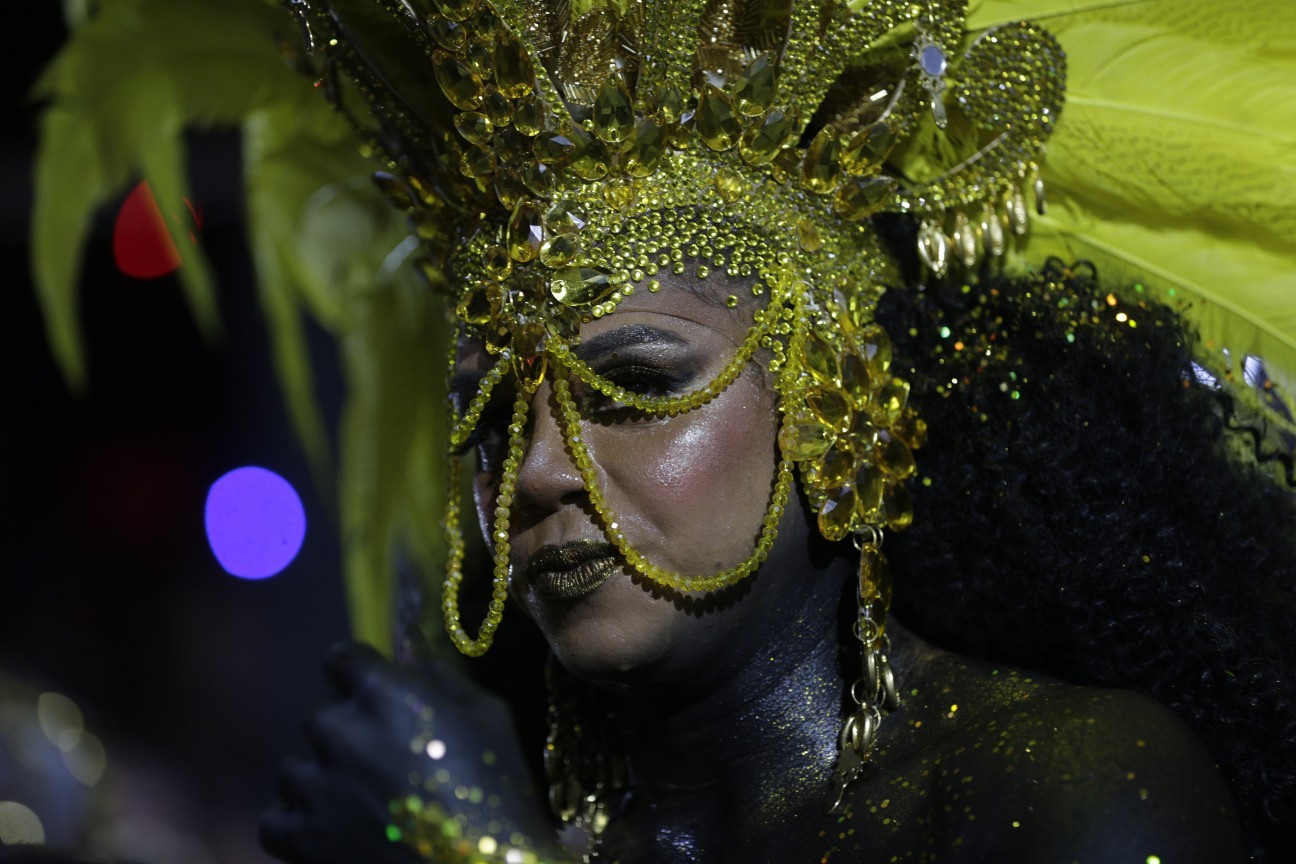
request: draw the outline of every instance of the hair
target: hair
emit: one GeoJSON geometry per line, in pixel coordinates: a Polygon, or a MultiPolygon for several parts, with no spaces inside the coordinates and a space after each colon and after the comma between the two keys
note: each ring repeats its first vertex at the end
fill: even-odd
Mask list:
{"type": "Polygon", "coordinates": [[[918,453],[921,480],[913,484],[915,519],[911,529],[888,540],[888,553],[897,574],[895,613],[918,633],[954,651],[1031,668],[1076,684],[1126,689],[1148,694],[1177,712],[1202,738],[1230,786],[1255,861],[1280,861],[1296,819],[1296,721],[1292,689],[1296,644],[1296,515],[1291,491],[1264,469],[1268,454],[1239,459],[1242,427],[1254,452],[1264,430],[1237,424],[1233,399],[1192,376],[1196,338],[1177,313],[1134,292],[1109,293],[1091,266],[1052,261],[1037,275],[1015,279],[990,274],[887,292],[877,313],[896,343],[898,373],[910,377],[912,397],[931,429],[929,441],[918,453]]]}

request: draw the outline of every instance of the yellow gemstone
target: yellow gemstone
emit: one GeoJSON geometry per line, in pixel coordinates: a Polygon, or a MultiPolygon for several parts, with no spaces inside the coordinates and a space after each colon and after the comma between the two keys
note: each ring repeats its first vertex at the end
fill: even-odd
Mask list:
{"type": "Polygon", "coordinates": [[[830,194],[835,188],[839,180],[841,168],[839,158],[840,145],[835,129],[825,126],[814,138],[802,162],[801,173],[803,185],[811,192],[823,195],[830,194]]]}
{"type": "Polygon", "coordinates": [[[884,473],[875,465],[866,463],[861,466],[855,477],[856,505],[856,512],[862,523],[871,524],[879,522],[886,482],[884,473]]]}
{"type": "Polygon", "coordinates": [[[456,316],[461,320],[469,324],[478,326],[486,324],[490,317],[498,312],[498,306],[501,294],[499,286],[492,283],[481,283],[468,289],[456,307],[456,316]]]}
{"type": "Polygon", "coordinates": [[[570,157],[570,169],[584,180],[598,180],[605,176],[610,168],[607,150],[602,141],[591,136],[582,127],[573,127],[570,131],[569,136],[575,148],[570,157]]]}
{"type": "Polygon", "coordinates": [[[465,111],[456,115],[453,121],[456,129],[462,137],[477,147],[484,149],[490,149],[494,125],[483,113],[472,111],[465,111]]]}
{"type": "Polygon", "coordinates": [[[655,115],[666,125],[673,125],[679,121],[683,108],[683,98],[680,89],[673,85],[668,85],[658,89],[654,95],[655,115]]]}
{"type": "Polygon", "coordinates": [[[851,178],[839,188],[834,200],[834,209],[841,218],[848,221],[858,221],[873,215],[891,200],[898,188],[897,181],[890,178],[872,177],[870,178],[851,178]]]}
{"type": "Polygon", "coordinates": [[[513,103],[493,87],[486,87],[481,109],[490,119],[496,127],[507,127],[513,119],[513,103]]]}
{"type": "Polygon", "coordinates": [[[477,42],[470,42],[465,58],[468,65],[475,73],[485,81],[491,78],[493,71],[491,54],[485,46],[477,42]]]}
{"type": "Polygon", "coordinates": [[[541,162],[534,162],[527,164],[522,173],[522,179],[528,190],[538,197],[543,198],[551,198],[557,187],[557,175],[555,169],[541,162]]]}
{"type": "Polygon", "coordinates": [[[513,350],[513,371],[527,393],[534,392],[544,378],[547,365],[547,354],[542,350],[546,334],[544,325],[537,322],[530,322],[520,327],[514,332],[511,343],[513,350]]]}
{"type": "Polygon", "coordinates": [[[833,542],[844,539],[850,531],[856,508],[856,498],[854,490],[848,485],[832,491],[821,505],[818,516],[818,525],[824,537],[833,542]]]}
{"type": "Polygon", "coordinates": [[[480,106],[483,96],[483,83],[480,77],[467,66],[445,51],[438,49],[433,52],[432,59],[434,74],[443,92],[453,106],[467,112],[480,106]]]}
{"type": "Polygon", "coordinates": [[[526,195],[527,190],[520,175],[513,169],[509,167],[503,167],[495,173],[493,180],[494,188],[497,198],[504,207],[511,211],[520,199],[526,195]]]}
{"type": "Polygon", "coordinates": [[[884,511],[887,527],[896,531],[901,531],[909,527],[913,519],[913,507],[911,494],[906,483],[894,483],[888,485],[884,500],[884,511]]]}
{"type": "Polygon", "coordinates": [[[833,441],[833,433],[820,423],[808,421],[781,428],[779,435],[779,442],[782,452],[786,457],[795,461],[804,461],[821,455],[828,450],[833,441]]]}
{"type": "Polygon", "coordinates": [[[555,300],[569,307],[585,307],[600,302],[614,290],[607,272],[596,268],[582,267],[565,269],[553,275],[549,283],[549,291],[555,300]]]}
{"type": "Polygon", "coordinates": [[[870,378],[867,366],[861,358],[852,352],[848,352],[842,359],[841,368],[841,382],[843,390],[850,400],[853,407],[861,410],[868,404],[870,378]]]}
{"type": "Polygon", "coordinates": [[[597,135],[600,139],[612,143],[620,143],[632,132],[635,118],[632,101],[625,84],[618,75],[609,75],[598,92],[592,107],[592,117],[597,135]]]}
{"type": "Polygon", "coordinates": [[[428,18],[428,26],[434,40],[444,49],[453,53],[460,54],[467,49],[467,30],[462,24],[437,16],[428,18]]]}
{"type": "Polygon", "coordinates": [[[886,124],[880,122],[857,133],[844,147],[841,156],[842,167],[848,174],[856,176],[870,176],[877,173],[895,146],[896,136],[886,124]]]}
{"type": "Polygon", "coordinates": [[[508,225],[507,236],[509,256],[515,261],[524,263],[535,259],[544,240],[544,229],[540,211],[536,204],[529,199],[524,199],[516,205],[508,225]]]}
{"type": "Polygon", "coordinates": [[[513,128],[521,134],[530,137],[536,136],[543,130],[545,115],[543,105],[537,97],[533,95],[519,101],[516,106],[513,119],[513,128]]]}
{"type": "Polygon", "coordinates": [[[916,470],[914,458],[910,450],[900,438],[892,435],[881,436],[879,451],[880,467],[894,478],[904,479],[913,475],[916,470]]]}
{"type": "Polygon", "coordinates": [[[893,351],[891,340],[883,327],[876,323],[869,323],[861,327],[857,337],[858,344],[868,366],[870,374],[875,381],[882,381],[892,366],[893,351]]]}
{"type": "Polygon", "coordinates": [[[882,427],[890,428],[897,422],[903,412],[906,405],[909,392],[909,383],[899,378],[891,378],[879,391],[873,403],[874,420],[882,427]]]}
{"type": "Polygon", "coordinates": [[[828,344],[817,338],[812,337],[803,342],[802,357],[806,367],[819,383],[834,386],[839,382],[838,352],[828,344]]]}
{"type": "Polygon", "coordinates": [[[491,150],[473,149],[464,151],[460,161],[460,170],[463,176],[471,178],[487,178],[494,172],[496,165],[495,155],[491,150]]]}
{"type": "Polygon", "coordinates": [[[803,218],[797,221],[798,242],[803,251],[814,252],[822,248],[822,238],[818,228],[811,220],[803,218]]]}
{"type": "Polygon", "coordinates": [[[917,247],[920,258],[927,267],[937,277],[943,276],[948,269],[950,253],[950,244],[941,227],[930,221],[925,221],[920,228],[917,240],[917,247]]]}
{"type": "Polygon", "coordinates": [[[743,194],[747,185],[739,173],[730,167],[722,167],[715,173],[714,184],[718,194],[723,201],[730,203],[737,201],[743,194]]]}
{"type": "Polygon", "coordinates": [[[847,436],[854,451],[858,454],[872,454],[878,433],[877,427],[873,424],[866,411],[859,411],[854,414],[847,436]]]}
{"type": "Polygon", "coordinates": [[[635,127],[624,155],[623,163],[627,173],[636,177],[647,177],[655,172],[666,149],[666,135],[661,125],[653,119],[647,119],[642,121],[635,127]]]}
{"type": "Polygon", "coordinates": [[[776,76],[774,64],[769,54],[765,53],[755,58],[734,81],[734,100],[740,112],[747,116],[756,116],[765,112],[773,102],[776,88],[776,76]]]}
{"type": "Polygon", "coordinates": [[[578,231],[586,226],[586,219],[573,203],[566,201],[560,201],[554,203],[545,213],[546,226],[549,231],[555,233],[569,233],[578,231]]]}
{"type": "Polygon", "coordinates": [[[557,268],[568,264],[581,252],[581,246],[579,240],[575,234],[555,234],[544,241],[539,250],[539,258],[542,264],[550,268],[557,268]]]}
{"type": "Polygon", "coordinates": [[[855,458],[845,447],[833,447],[825,452],[817,463],[818,475],[818,482],[824,486],[833,487],[840,486],[851,480],[855,470],[855,458]]]}
{"type": "Polygon", "coordinates": [[[706,146],[715,151],[727,151],[737,144],[742,131],[742,123],[736,108],[726,94],[712,85],[707,84],[699,100],[694,118],[697,131],[706,146]]]}
{"type": "Polygon", "coordinates": [[[478,0],[437,0],[437,4],[445,17],[453,21],[464,21],[472,14],[476,7],[478,0]]]}
{"type": "Polygon", "coordinates": [[[634,187],[629,183],[622,180],[611,179],[604,184],[603,191],[604,198],[608,205],[615,210],[623,210],[633,203],[635,196],[634,187]]]}
{"type": "Polygon", "coordinates": [[[525,97],[532,92],[534,85],[534,69],[531,61],[519,39],[513,33],[505,33],[497,41],[493,55],[493,68],[497,85],[504,96],[514,99],[525,97]]]}
{"type": "Polygon", "coordinates": [[[859,600],[866,605],[879,600],[885,608],[891,605],[893,594],[893,577],[887,560],[879,548],[870,545],[861,551],[859,587],[859,600]]]}
{"type": "Polygon", "coordinates": [[[807,395],[807,405],[816,417],[827,426],[835,431],[844,431],[848,428],[851,417],[851,411],[844,395],[835,388],[829,389],[816,387],[810,389],[807,395]]]}
{"type": "Polygon", "coordinates": [[[503,247],[496,245],[491,245],[483,253],[482,259],[484,269],[493,279],[501,280],[507,277],[512,269],[512,261],[507,252],[503,247]]]}
{"type": "Polygon", "coordinates": [[[744,161],[752,165],[765,165],[776,157],[790,140],[795,130],[794,119],[780,110],[771,111],[760,123],[753,126],[742,135],[739,147],[739,153],[744,161]]]}
{"type": "Polygon", "coordinates": [[[537,159],[544,163],[551,164],[564,164],[576,154],[581,144],[581,140],[575,136],[568,130],[546,130],[538,134],[534,139],[533,150],[537,159]]]}

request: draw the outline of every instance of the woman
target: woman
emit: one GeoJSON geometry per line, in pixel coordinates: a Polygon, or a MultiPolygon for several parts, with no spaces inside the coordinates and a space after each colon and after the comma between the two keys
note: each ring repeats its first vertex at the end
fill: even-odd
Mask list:
{"type": "Polygon", "coordinates": [[[1291,722],[1266,746],[1245,716],[1284,719],[1291,597],[1290,500],[1224,454],[1244,401],[1184,384],[1192,354],[1172,310],[1098,288],[1087,268],[1053,266],[1018,282],[993,275],[1013,233],[1025,232],[1029,183],[1062,108],[1063,54],[1051,34],[1032,24],[970,25],[959,4],[655,4],[555,10],[518,4],[401,2],[379,10],[358,2],[292,2],[324,89],[388,163],[380,186],[416,224],[434,283],[449,294],[459,332],[447,524],[451,557],[442,605],[452,642],[466,655],[486,652],[511,596],[537,623],[555,657],[545,771],[551,805],[565,827],[555,848],[507,714],[442,663],[408,676],[362,650],[341,651],[327,667],[339,697],[306,725],[313,756],[285,769],[285,809],[265,819],[266,845],[291,860],[690,860],[1237,860],[1243,840],[1212,758],[1229,772],[1257,856],[1288,819],[1291,722]],[[473,490],[492,576],[485,623],[475,633],[459,610],[465,553],[459,529],[458,464],[475,464],[473,490]],[[1156,691],[1211,736],[1212,755],[1169,712],[1134,694],[1090,689],[942,651],[888,618],[892,591],[883,545],[898,564],[898,601],[923,632],[984,657],[1015,658],[1082,682],[1156,691]],[[1227,560],[1222,559],[1193,529],[1227,511],[1240,514],[1227,560]],[[1228,591],[1227,565],[1256,566],[1256,589],[1228,591]],[[931,452],[919,483],[910,449],[931,452]],[[1240,665],[1214,657],[1240,649],[1240,665]]]}

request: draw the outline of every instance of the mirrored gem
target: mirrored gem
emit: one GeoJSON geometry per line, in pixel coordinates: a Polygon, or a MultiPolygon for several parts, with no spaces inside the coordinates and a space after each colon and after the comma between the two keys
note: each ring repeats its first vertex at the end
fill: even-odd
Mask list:
{"type": "Polygon", "coordinates": [[[517,328],[513,334],[511,345],[513,351],[512,364],[514,372],[526,393],[534,392],[543,380],[547,367],[547,355],[543,349],[547,335],[543,324],[536,322],[529,322],[517,328]]]}
{"type": "Polygon", "coordinates": [[[730,167],[721,167],[716,172],[714,179],[714,184],[720,199],[730,204],[736,201],[744,194],[747,184],[739,173],[730,167]]]}
{"type": "Polygon", "coordinates": [[[513,128],[520,133],[529,137],[537,136],[543,129],[545,118],[545,111],[540,99],[533,94],[520,100],[515,107],[513,122],[513,128]]]}
{"type": "Polygon", "coordinates": [[[860,466],[855,478],[856,504],[856,513],[862,524],[875,524],[881,520],[881,511],[886,482],[885,476],[878,466],[867,462],[860,466]]]}
{"type": "Polygon", "coordinates": [[[637,124],[631,136],[628,147],[625,151],[623,162],[626,172],[635,177],[646,177],[655,172],[666,150],[667,145],[665,132],[663,128],[655,119],[646,119],[637,124]]]}
{"type": "Polygon", "coordinates": [[[513,168],[505,166],[499,169],[494,175],[493,183],[496,196],[503,207],[510,211],[515,207],[519,200],[527,194],[527,189],[521,177],[513,168]]]}
{"type": "Polygon", "coordinates": [[[548,198],[553,195],[557,187],[558,178],[554,168],[541,162],[533,162],[526,165],[522,173],[522,179],[527,188],[534,195],[540,198],[548,198]]]}
{"type": "Polygon", "coordinates": [[[497,42],[493,54],[493,66],[496,83],[503,95],[511,99],[516,99],[528,96],[534,88],[535,78],[533,65],[520,40],[511,32],[502,35],[497,42]]]}
{"type": "Polygon", "coordinates": [[[573,143],[575,148],[571,154],[568,164],[575,174],[585,180],[598,180],[605,176],[609,169],[609,158],[606,146],[600,139],[595,138],[579,126],[573,126],[569,132],[569,138],[573,143]]]}
{"type": "Polygon", "coordinates": [[[513,103],[493,87],[485,87],[481,110],[497,128],[506,127],[510,124],[513,118],[513,103]]]}
{"type": "Polygon", "coordinates": [[[537,159],[544,163],[558,165],[567,163],[576,153],[580,145],[580,141],[572,135],[569,130],[547,130],[539,133],[534,139],[533,150],[537,159]]]}
{"type": "Polygon", "coordinates": [[[536,204],[527,198],[517,204],[510,219],[507,230],[507,246],[509,255],[514,261],[523,263],[535,259],[544,240],[544,229],[540,211],[536,204]]]}
{"type": "Polygon", "coordinates": [[[916,470],[915,460],[908,446],[896,436],[883,433],[879,440],[879,449],[880,465],[885,472],[895,478],[904,479],[913,475],[916,470]]]}
{"type": "Polygon", "coordinates": [[[624,82],[619,75],[612,74],[608,76],[599,90],[592,107],[591,115],[594,122],[596,135],[605,142],[618,143],[624,140],[633,130],[635,117],[631,98],[624,82]]]}
{"type": "Polygon", "coordinates": [[[938,277],[942,276],[948,271],[950,244],[942,229],[935,222],[925,221],[919,230],[917,241],[917,249],[921,260],[932,273],[938,277]]]}
{"type": "Polygon", "coordinates": [[[854,176],[873,176],[880,170],[896,144],[896,135],[886,123],[879,122],[855,134],[845,146],[842,151],[841,159],[843,170],[854,176]]]}
{"type": "Polygon", "coordinates": [[[846,221],[858,221],[873,215],[892,200],[899,184],[893,178],[870,177],[868,178],[850,178],[839,188],[834,200],[834,207],[837,214],[846,221]]]}
{"type": "Polygon", "coordinates": [[[551,233],[570,233],[584,228],[586,224],[586,219],[576,206],[568,201],[560,201],[554,203],[545,213],[546,226],[551,233]]]}
{"type": "Polygon", "coordinates": [[[821,532],[826,539],[836,542],[845,538],[851,529],[852,522],[855,518],[856,498],[854,490],[848,485],[831,491],[820,507],[817,521],[821,532]]]}
{"type": "Polygon", "coordinates": [[[622,179],[610,179],[603,185],[603,193],[604,199],[613,210],[624,210],[634,202],[635,192],[633,185],[622,179]]]}
{"type": "Polygon", "coordinates": [[[925,445],[928,435],[928,427],[924,419],[913,409],[909,408],[904,412],[899,420],[892,428],[893,433],[899,437],[912,449],[920,449],[925,445]]]}
{"type": "Polygon", "coordinates": [[[884,511],[887,527],[895,531],[903,531],[911,525],[913,520],[913,510],[912,497],[907,485],[901,482],[888,484],[884,498],[884,511]]]}
{"type": "Polygon", "coordinates": [[[659,120],[667,126],[671,126],[680,121],[683,108],[683,97],[679,88],[673,85],[667,85],[659,88],[654,94],[653,102],[654,112],[659,120]]]}
{"type": "Polygon", "coordinates": [[[737,110],[727,94],[711,85],[707,84],[703,93],[699,99],[694,119],[697,131],[703,142],[709,148],[716,151],[727,151],[737,144],[742,131],[742,123],[737,110]]]}
{"type": "Polygon", "coordinates": [[[512,261],[507,252],[502,246],[493,245],[484,250],[482,258],[484,270],[495,280],[502,280],[508,276],[512,269],[512,261]]]}
{"type": "Polygon", "coordinates": [[[832,447],[824,453],[817,464],[818,472],[818,481],[825,486],[833,487],[842,485],[851,479],[855,469],[855,458],[845,447],[832,447]]]}
{"type": "Polygon", "coordinates": [[[745,132],[741,137],[739,148],[740,155],[745,162],[754,166],[767,164],[777,156],[790,141],[795,131],[794,119],[780,110],[770,112],[764,119],[745,132]]]}
{"type": "Polygon", "coordinates": [[[479,148],[491,149],[494,124],[484,114],[474,111],[465,111],[455,115],[453,122],[456,129],[463,138],[479,148]]]}
{"type": "Polygon", "coordinates": [[[496,166],[496,159],[493,150],[474,149],[464,150],[460,163],[460,170],[463,176],[471,178],[489,178],[496,166]]]}
{"type": "Polygon", "coordinates": [[[735,104],[742,115],[757,116],[765,112],[773,102],[776,88],[776,70],[770,54],[764,53],[754,59],[735,79],[733,90],[735,104]]]}
{"type": "Polygon", "coordinates": [[[476,8],[478,0],[436,0],[438,6],[445,17],[453,21],[460,22],[466,20],[473,13],[476,8]]]}
{"type": "Polygon", "coordinates": [[[499,310],[502,293],[500,286],[495,283],[479,283],[467,289],[456,308],[456,316],[461,320],[471,325],[480,326],[486,324],[499,310]]]}
{"type": "Polygon", "coordinates": [[[464,58],[468,66],[484,81],[490,80],[493,76],[493,63],[491,53],[481,42],[470,41],[469,45],[464,58]]]}
{"type": "Polygon", "coordinates": [[[857,336],[857,343],[868,366],[870,375],[873,381],[880,382],[884,379],[891,366],[893,352],[892,343],[885,329],[875,322],[870,322],[862,326],[857,336]]]}
{"type": "Polygon", "coordinates": [[[548,237],[540,247],[539,256],[541,263],[550,268],[556,268],[567,265],[579,254],[581,247],[579,240],[573,232],[568,234],[556,234],[548,237]]]}
{"type": "Polygon", "coordinates": [[[438,49],[433,52],[432,60],[434,74],[440,87],[447,98],[456,108],[465,111],[476,109],[481,103],[483,95],[483,82],[475,72],[448,52],[438,49]]]}
{"type": "Polygon", "coordinates": [[[598,268],[580,267],[566,269],[554,274],[549,282],[549,291],[555,300],[569,307],[581,308],[600,302],[614,290],[607,272],[598,268]]]}
{"type": "Polygon", "coordinates": [[[807,151],[802,163],[802,183],[810,192],[823,195],[830,194],[836,187],[840,177],[841,170],[839,154],[840,148],[839,140],[835,130],[830,127],[824,127],[815,137],[807,151]]]}
{"type": "Polygon", "coordinates": [[[807,421],[782,427],[779,434],[779,443],[783,454],[789,459],[796,461],[805,461],[821,455],[832,445],[834,437],[831,431],[820,423],[807,421]]]}
{"type": "Polygon", "coordinates": [[[874,420],[878,425],[887,428],[894,426],[905,408],[910,389],[908,382],[897,378],[891,378],[879,391],[873,402],[874,420]]]}
{"type": "Polygon", "coordinates": [[[868,604],[874,601],[881,601],[884,607],[890,607],[893,596],[893,577],[888,561],[877,546],[870,545],[861,550],[859,589],[859,599],[861,603],[868,604]]]}
{"type": "Polygon", "coordinates": [[[467,50],[467,32],[463,24],[438,16],[430,16],[428,20],[428,27],[433,38],[441,48],[456,54],[461,54],[467,50]]]}
{"type": "Polygon", "coordinates": [[[813,221],[802,217],[797,222],[798,243],[802,250],[809,252],[818,251],[822,246],[822,237],[820,231],[813,221]]]}
{"type": "Polygon", "coordinates": [[[842,388],[854,408],[861,410],[866,406],[869,400],[869,392],[870,376],[867,368],[863,360],[852,352],[847,352],[841,363],[841,380],[842,388]]]}
{"type": "Polygon", "coordinates": [[[810,337],[805,340],[802,347],[802,357],[806,367],[820,384],[836,386],[840,380],[839,376],[838,355],[837,350],[820,339],[815,337],[810,337]]]}
{"type": "Polygon", "coordinates": [[[846,431],[851,417],[850,408],[843,394],[839,390],[816,387],[810,389],[807,395],[807,405],[815,416],[825,425],[835,431],[846,431]]]}
{"type": "Polygon", "coordinates": [[[964,267],[970,270],[976,265],[980,250],[980,242],[976,232],[966,214],[960,211],[955,218],[955,224],[952,239],[954,249],[964,267]]]}

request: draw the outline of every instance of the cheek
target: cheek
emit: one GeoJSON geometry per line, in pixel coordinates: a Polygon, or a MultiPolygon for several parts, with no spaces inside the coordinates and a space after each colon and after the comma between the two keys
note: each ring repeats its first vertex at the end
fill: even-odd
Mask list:
{"type": "Polygon", "coordinates": [[[601,460],[627,525],[683,566],[686,556],[698,558],[693,567],[730,566],[750,553],[769,499],[775,469],[774,450],[776,423],[770,401],[752,388],[736,386],[709,405],[650,428],[618,434],[616,458],[601,460]]]}

